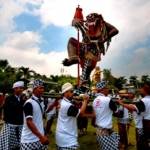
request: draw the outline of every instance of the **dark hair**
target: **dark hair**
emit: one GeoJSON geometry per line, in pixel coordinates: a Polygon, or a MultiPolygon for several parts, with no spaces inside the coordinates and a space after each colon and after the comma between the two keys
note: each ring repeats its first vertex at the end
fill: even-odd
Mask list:
{"type": "Polygon", "coordinates": [[[149,95],[150,95],[150,84],[149,83],[145,83],[142,88],[143,88],[145,92],[149,95]]]}

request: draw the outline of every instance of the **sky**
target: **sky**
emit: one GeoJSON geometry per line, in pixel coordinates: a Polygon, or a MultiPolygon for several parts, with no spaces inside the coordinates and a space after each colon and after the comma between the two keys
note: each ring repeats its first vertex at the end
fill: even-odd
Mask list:
{"type": "Polygon", "coordinates": [[[104,68],[111,69],[112,74],[117,77],[122,76],[128,76],[135,75],[139,76],[145,74],[150,74],[150,27],[150,20],[149,16],[150,12],[150,0],[104,0],[33,0],[0,0],[0,21],[1,19],[0,28],[0,59],[7,59],[12,67],[21,67],[19,66],[29,67],[37,72],[48,76],[52,74],[55,75],[60,75],[62,68],[64,69],[64,74],[75,76],[77,76],[77,66],[75,65],[68,67],[63,67],[62,63],[62,60],[68,56],[67,51],[67,43],[70,37],[77,37],[77,32],[75,28],[71,26],[71,23],[78,3],[83,10],[84,19],[89,13],[95,12],[103,15],[104,20],[115,26],[119,30],[119,34],[117,36],[113,37],[107,53],[97,65],[103,70],[104,68]]]}

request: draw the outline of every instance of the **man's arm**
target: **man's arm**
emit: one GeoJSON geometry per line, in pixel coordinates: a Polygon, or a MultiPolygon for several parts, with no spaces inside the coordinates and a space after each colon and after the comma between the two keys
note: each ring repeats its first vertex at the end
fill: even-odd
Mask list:
{"type": "Polygon", "coordinates": [[[81,107],[80,110],[80,114],[78,115],[83,115],[85,112],[89,98],[89,96],[85,95],[83,95],[82,98],[83,98],[83,102],[81,107]]]}
{"type": "Polygon", "coordinates": [[[46,111],[46,113],[47,113],[53,109],[53,108],[58,106],[58,101],[56,99],[53,104],[52,102],[51,106],[50,104],[48,107],[46,111]]]}
{"type": "Polygon", "coordinates": [[[120,100],[117,100],[118,103],[129,110],[130,111],[144,112],[145,110],[145,106],[143,102],[141,101],[138,102],[134,104],[126,104],[122,102],[124,101],[120,100]]]}
{"type": "Polygon", "coordinates": [[[83,97],[83,102],[81,107],[79,110],[76,106],[72,105],[70,106],[67,113],[68,116],[77,117],[79,115],[83,115],[85,112],[89,97],[85,95],[83,95],[82,99],[83,97]]]}
{"type": "Polygon", "coordinates": [[[32,119],[33,118],[27,118],[26,120],[28,128],[32,131],[32,133],[38,137],[40,139],[41,143],[49,144],[48,143],[48,139],[43,135],[39,132],[32,119]]]}

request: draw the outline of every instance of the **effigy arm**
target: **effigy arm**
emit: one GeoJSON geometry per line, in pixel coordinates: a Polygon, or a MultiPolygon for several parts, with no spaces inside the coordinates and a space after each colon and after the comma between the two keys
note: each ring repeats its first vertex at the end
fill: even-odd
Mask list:
{"type": "Polygon", "coordinates": [[[108,34],[107,32],[107,38],[105,38],[103,42],[107,41],[108,39],[112,39],[111,38],[119,33],[118,29],[112,25],[106,22],[105,23],[107,30],[108,34]]]}
{"type": "Polygon", "coordinates": [[[87,30],[84,25],[83,22],[79,21],[74,19],[72,22],[72,26],[73,26],[78,29],[79,29],[82,35],[84,43],[89,43],[90,41],[90,37],[86,34],[87,30]]]}

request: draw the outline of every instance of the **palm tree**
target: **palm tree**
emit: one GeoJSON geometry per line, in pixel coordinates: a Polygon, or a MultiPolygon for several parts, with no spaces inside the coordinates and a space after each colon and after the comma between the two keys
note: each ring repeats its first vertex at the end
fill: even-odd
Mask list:
{"type": "Polygon", "coordinates": [[[117,87],[120,91],[122,89],[123,85],[125,85],[127,83],[127,79],[123,76],[122,76],[118,78],[115,78],[115,87],[117,87]]]}
{"type": "Polygon", "coordinates": [[[110,86],[111,84],[113,86],[115,82],[115,78],[111,73],[111,69],[104,69],[103,72],[103,76],[104,80],[108,81],[110,86]]]}
{"type": "Polygon", "coordinates": [[[130,76],[129,81],[132,86],[133,84],[135,88],[138,88],[139,87],[139,83],[138,78],[137,76],[130,76]]]}
{"type": "Polygon", "coordinates": [[[36,73],[34,72],[36,71],[30,70],[31,69],[27,67],[23,67],[23,66],[19,68],[18,67],[18,71],[16,77],[17,80],[23,80],[25,83],[26,86],[28,82],[29,83],[31,78],[34,78],[36,73]]]}
{"type": "Polygon", "coordinates": [[[104,69],[103,71],[103,75],[104,79],[108,81],[112,75],[111,74],[111,70],[109,69],[104,69]]]}
{"type": "Polygon", "coordinates": [[[3,72],[4,72],[7,67],[9,64],[7,60],[0,60],[0,71],[3,72]]]}
{"type": "Polygon", "coordinates": [[[149,75],[142,75],[141,78],[141,83],[145,83],[150,81],[150,79],[149,75]]]}
{"type": "Polygon", "coordinates": [[[25,67],[21,67],[20,66],[19,71],[22,75],[21,78],[27,79],[27,80],[31,78],[32,77],[34,77],[35,73],[35,71],[31,70],[29,69],[31,68],[25,67]]]}

